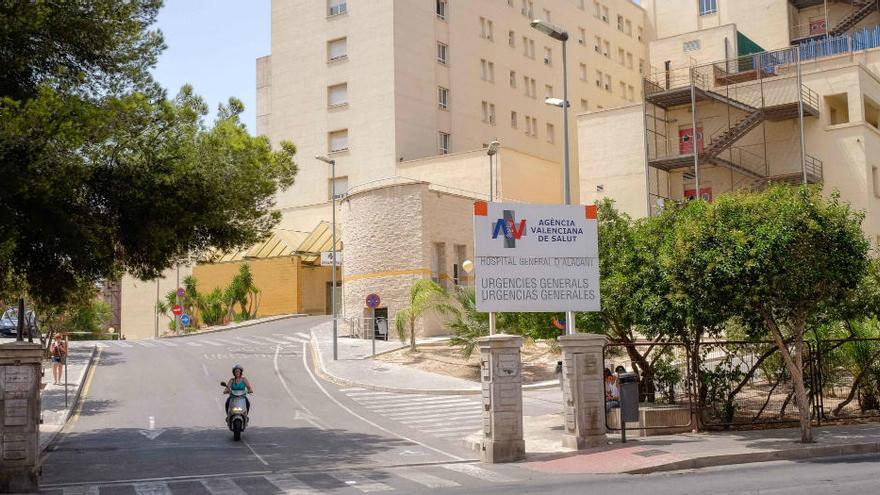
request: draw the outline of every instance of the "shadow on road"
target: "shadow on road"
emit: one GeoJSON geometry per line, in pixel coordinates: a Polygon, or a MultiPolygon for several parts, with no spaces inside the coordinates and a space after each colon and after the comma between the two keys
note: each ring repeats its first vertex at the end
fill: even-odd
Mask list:
{"type": "Polygon", "coordinates": [[[388,464],[378,462],[375,455],[404,447],[412,448],[412,444],[402,440],[342,430],[321,430],[313,427],[291,428],[269,427],[254,427],[245,431],[242,442],[234,442],[226,428],[141,430],[133,428],[105,429],[84,433],[67,434],[44,462],[42,482],[46,484],[87,482],[92,483],[122,480],[286,470],[322,472],[328,470],[374,466],[388,464]]]}

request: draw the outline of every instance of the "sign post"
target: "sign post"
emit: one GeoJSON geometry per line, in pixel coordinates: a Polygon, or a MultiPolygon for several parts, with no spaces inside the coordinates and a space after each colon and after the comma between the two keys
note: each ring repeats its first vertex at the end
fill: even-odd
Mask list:
{"type": "Polygon", "coordinates": [[[381,300],[378,294],[372,293],[366,297],[366,304],[370,309],[371,307],[372,315],[371,342],[372,342],[372,356],[374,359],[376,354],[375,343],[375,336],[377,325],[375,314],[375,310],[380,306],[381,300]]]}

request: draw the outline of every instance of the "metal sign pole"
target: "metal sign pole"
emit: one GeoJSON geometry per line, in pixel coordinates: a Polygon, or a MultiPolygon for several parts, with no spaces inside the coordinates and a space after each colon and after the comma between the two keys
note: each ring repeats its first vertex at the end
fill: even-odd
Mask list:
{"type": "Polygon", "coordinates": [[[68,363],[69,345],[69,341],[65,335],[64,344],[63,355],[64,363],[64,367],[65,395],[65,410],[68,406],[68,363]]]}
{"type": "Polygon", "coordinates": [[[376,354],[376,350],[375,337],[377,326],[375,314],[376,314],[375,308],[372,308],[372,313],[373,329],[371,333],[372,339],[371,337],[372,349],[372,357],[375,358],[376,354]]]}
{"type": "Polygon", "coordinates": [[[496,332],[496,313],[494,312],[490,312],[489,315],[489,335],[494,335],[496,332]]]}

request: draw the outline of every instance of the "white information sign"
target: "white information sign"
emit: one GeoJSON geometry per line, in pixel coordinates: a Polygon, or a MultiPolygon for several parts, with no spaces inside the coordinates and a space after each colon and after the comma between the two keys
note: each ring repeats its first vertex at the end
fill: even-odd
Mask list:
{"type": "MultiPolygon", "coordinates": [[[[333,251],[322,251],[321,254],[321,266],[333,266],[333,251]]],[[[336,257],[337,265],[342,265],[343,261],[343,251],[336,251],[336,257]]]]}
{"type": "Polygon", "coordinates": [[[484,312],[529,312],[600,311],[598,247],[598,225],[595,207],[578,205],[542,205],[487,203],[477,202],[474,208],[475,256],[474,260],[476,304],[478,310],[484,312]]]}

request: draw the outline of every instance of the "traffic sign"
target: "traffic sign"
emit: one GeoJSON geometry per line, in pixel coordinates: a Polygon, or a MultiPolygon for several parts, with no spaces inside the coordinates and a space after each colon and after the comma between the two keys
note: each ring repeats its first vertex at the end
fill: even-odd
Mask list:
{"type": "Polygon", "coordinates": [[[373,293],[366,296],[366,304],[368,308],[374,309],[378,308],[380,304],[381,300],[378,294],[373,293]]]}
{"type": "Polygon", "coordinates": [[[190,322],[191,322],[190,317],[188,314],[182,314],[180,318],[181,320],[181,324],[185,326],[189,326],[190,322]]]}
{"type": "Polygon", "coordinates": [[[182,315],[183,311],[183,307],[179,304],[175,304],[177,305],[172,306],[171,310],[174,315],[178,316],[182,315]]]}
{"type": "Polygon", "coordinates": [[[185,289],[181,287],[177,289],[177,296],[182,298],[183,297],[185,296],[185,289]]]}

